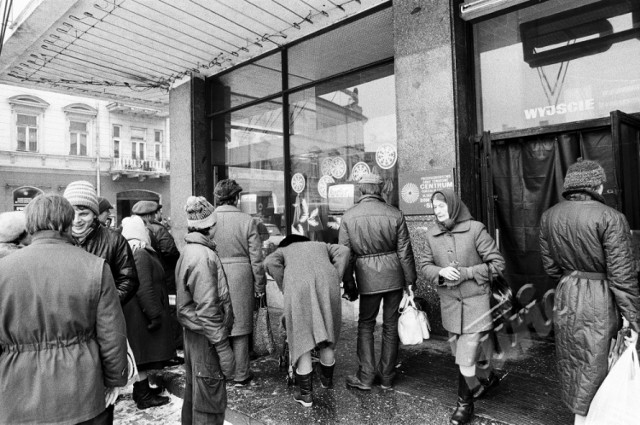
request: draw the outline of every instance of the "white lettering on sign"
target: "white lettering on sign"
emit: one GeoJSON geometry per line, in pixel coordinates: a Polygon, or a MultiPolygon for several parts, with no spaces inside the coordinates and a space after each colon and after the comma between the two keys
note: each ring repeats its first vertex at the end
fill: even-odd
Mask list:
{"type": "Polygon", "coordinates": [[[560,103],[556,105],[549,105],[542,107],[538,107],[523,110],[527,120],[545,117],[546,116],[561,115],[573,112],[580,112],[590,110],[594,110],[595,100],[591,98],[584,100],[564,103],[560,103]]]}

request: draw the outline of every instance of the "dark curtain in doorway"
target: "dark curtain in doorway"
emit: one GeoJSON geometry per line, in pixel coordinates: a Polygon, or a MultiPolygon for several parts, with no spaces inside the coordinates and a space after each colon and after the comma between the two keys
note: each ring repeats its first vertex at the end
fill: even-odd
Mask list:
{"type": "Polygon", "coordinates": [[[544,273],[539,249],[539,224],[541,216],[544,211],[562,200],[563,179],[569,166],[580,157],[598,161],[608,173],[604,193],[608,205],[617,208],[617,186],[615,176],[615,160],[610,127],[542,135],[492,142],[492,165],[495,201],[496,226],[498,230],[501,250],[507,262],[507,277],[515,294],[524,284],[531,283],[536,291],[535,297],[540,300],[548,290],[555,288],[557,282],[553,281],[544,273]]]}

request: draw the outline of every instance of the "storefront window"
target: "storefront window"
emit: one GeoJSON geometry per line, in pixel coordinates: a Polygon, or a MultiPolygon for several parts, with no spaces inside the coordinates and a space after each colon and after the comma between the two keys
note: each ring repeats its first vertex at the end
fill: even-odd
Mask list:
{"type": "Polygon", "coordinates": [[[544,3],[491,19],[474,25],[480,106],[479,127],[494,132],[505,131],[605,117],[614,109],[630,113],[640,111],[640,3],[623,0],[594,1],[590,0],[549,0],[544,3]]]}
{"type": "Polygon", "coordinates": [[[311,239],[336,243],[342,213],[358,199],[356,184],[363,173],[371,172],[380,174],[384,180],[383,194],[389,203],[398,206],[397,193],[395,91],[392,63],[323,83],[291,95],[289,103],[291,176],[287,187],[293,200],[292,233],[305,235],[311,239]]]}
{"type": "MultiPolygon", "coordinates": [[[[277,236],[285,233],[286,221],[285,217],[284,178],[282,100],[278,99],[230,113],[227,124],[226,154],[229,178],[236,180],[244,189],[240,196],[239,209],[253,216],[271,230],[270,234],[277,236]]],[[[276,238],[271,238],[275,246],[279,242],[276,238]]],[[[265,233],[263,237],[266,243],[268,237],[265,233]]]]}

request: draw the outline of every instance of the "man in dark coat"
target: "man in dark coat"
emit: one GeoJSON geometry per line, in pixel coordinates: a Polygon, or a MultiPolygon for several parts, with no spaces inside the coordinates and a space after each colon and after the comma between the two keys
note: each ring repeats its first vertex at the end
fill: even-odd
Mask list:
{"type": "Polygon", "coordinates": [[[640,327],[638,313],[640,309],[640,294],[631,246],[629,225],[623,214],[607,206],[602,196],[603,184],[606,180],[605,171],[596,161],[579,161],[568,168],[564,183],[563,196],[568,202],[560,202],[542,214],[540,228],[540,241],[543,264],[547,274],[560,281],[556,289],[554,311],[554,326],[559,373],[562,387],[562,399],[575,415],[575,424],[583,423],[594,395],[607,375],[609,344],[620,327],[621,318],[630,327],[631,335],[628,342],[634,347],[640,327]]]}
{"type": "Polygon", "coordinates": [[[86,251],[104,259],[110,267],[120,299],[121,305],[126,304],[133,296],[138,289],[139,283],[132,252],[125,238],[120,234],[101,225],[97,219],[99,212],[98,199],[93,185],[87,181],[76,181],[69,184],[65,190],[64,196],[74,208],[75,216],[72,228],[72,234],[77,244],[86,251]]]}
{"type": "Polygon", "coordinates": [[[360,304],[357,348],[359,363],[359,369],[356,374],[348,377],[346,383],[350,387],[366,390],[370,390],[376,376],[380,378],[380,385],[384,390],[392,387],[399,345],[398,328],[399,313],[398,309],[404,289],[408,290],[416,281],[415,261],[408,230],[403,213],[398,209],[386,203],[381,195],[383,181],[378,174],[366,174],[360,180],[358,186],[362,196],[355,206],[346,211],[342,219],[339,234],[339,243],[349,247],[351,254],[350,263],[344,277],[345,294],[353,301],[360,293],[360,304]],[[381,301],[383,303],[383,324],[382,347],[379,362],[375,366],[374,342],[373,333],[381,301]]]}
{"type": "Polygon", "coordinates": [[[0,352],[0,424],[30,423],[65,424],[111,424],[113,420],[113,406],[120,388],[127,383],[127,349],[125,324],[111,272],[104,260],[88,253],[73,245],[70,234],[74,213],[72,206],[60,195],[39,195],[26,206],[27,228],[32,237],[32,244],[0,260],[0,352]]]}

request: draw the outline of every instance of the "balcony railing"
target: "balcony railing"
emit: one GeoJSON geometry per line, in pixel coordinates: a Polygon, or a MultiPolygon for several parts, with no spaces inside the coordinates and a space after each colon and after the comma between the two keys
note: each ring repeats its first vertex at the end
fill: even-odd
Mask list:
{"type": "Polygon", "coordinates": [[[162,175],[169,174],[170,170],[170,162],[167,160],[163,161],[149,160],[143,160],[121,157],[112,159],[111,170],[112,173],[130,174],[160,174],[162,175]]]}

